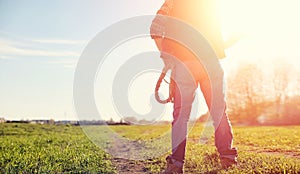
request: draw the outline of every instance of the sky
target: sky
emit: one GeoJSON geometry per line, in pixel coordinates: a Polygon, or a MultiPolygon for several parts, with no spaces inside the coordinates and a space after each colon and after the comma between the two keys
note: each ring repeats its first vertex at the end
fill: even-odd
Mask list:
{"type": "MultiPolygon", "coordinates": [[[[74,120],[78,119],[73,107],[73,80],[77,62],[82,52],[88,43],[95,35],[111,25],[121,20],[136,16],[154,14],[163,2],[162,0],[91,0],[87,1],[77,0],[60,0],[46,1],[30,0],[26,1],[8,0],[0,0],[0,117],[7,119],[39,119],[74,120]]],[[[300,14],[298,8],[300,4],[299,0],[218,0],[219,13],[224,39],[239,35],[240,40],[233,46],[226,50],[227,57],[222,63],[227,75],[242,62],[254,62],[268,68],[271,62],[281,59],[288,61],[294,68],[299,65],[300,55],[299,51],[300,25],[297,21],[300,14]]],[[[144,78],[138,78],[132,87],[130,95],[131,104],[139,112],[149,112],[148,98],[139,97],[142,92],[150,95],[153,90],[151,85],[156,82],[157,77],[146,74],[144,78]]],[[[95,81],[96,90],[95,95],[97,106],[104,109],[106,119],[112,118],[119,120],[111,102],[109,86],[105,88],[96,87],[102,84],[95,81]],[[107,99],[96,97],[104,93],[107,99]]],[[[156,50],[150,38],[131,40],[114,51],[110,56],[115,60],[122,50],[129,58],[131,53],[125,52],[140,45],[138,52],[156,50]]],[[[166,119],[170,119],[171,110],[169,105],[166,112],[166,119]]],[[[108,73],[113,78],[114,71],[108,73]]],[[[108,69],[111,69],[108,62],[108,69]]]]}
{"type": "Polygon", "coordinates": [[[0,117],[4,117],[7,119],[47,119],[52,118],[57,120],[64,119],[77,119],[73,105],[73,98],[72,94],[74,73],[76,65],[81,53],[87,44],[96,34],[112,24],[126,18],[135,16],[155,13],[161,3],[160,1],[132,0],[123,1],[119,0],[112,0],[108,1],[100,0],[91,0],[87,1],[75,0],[65,0],[43,1],[31,0],[27,1],[7,0],[0,0],[0,97],[0,117]]]}

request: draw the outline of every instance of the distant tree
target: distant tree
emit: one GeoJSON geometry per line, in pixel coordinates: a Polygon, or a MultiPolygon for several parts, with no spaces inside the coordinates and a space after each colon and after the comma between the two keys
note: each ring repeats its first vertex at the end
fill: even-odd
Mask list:
{"type": "Polygon", "coordinates": [[[48,123],[49,124],[55,124],[55,120],[54,119],[50,119],[48,123]]]}
{"type": "Polygon", "coordinates": [[[294,96],[286,99],[285,105],[284,107],[285,109],[284,115],[280,118],[280,121],[284,124],[294,124],[292,125],[298,124],[299,126],[300,122],[300,96],[294,96]]]}
{"type": "Polygon", "coordinates": [[[297,95],[300,96],[300,73],[296,71],[297,76],[294,78],[294,83],[295,81],[294,85],[295,87],[293,91],[293,95],[297,95]]]}
{"type": "Polygon", "coordinates": [[[227,82],[227,93],[228,113],[231,118],[232,122],[247,124],[270,124],[274,125],[287,124],[295,124],[299,122],[300,109],[300,102],[299,98],[300,94],[300,71],[292,68],[294,67],[284,60],[277,60],[265,69],[260,68],[255,64],[241,64],[234,74],[228,77],[227,82]]]}
{"type": "Polygon", "coordinates": [[[114,121],[111,117],[110,120],[109,119],[108,124],[113,124],[114,122],[114,121]]]}
{"type": "Polygon", "coordinates": [[[258,118],[262,112],[265,102],[264,103],[263,90],[262,92],[263,86],[263,74],[261,70],[254,64],[242,64],[238,69],[235,74],[228,78],[227,82],[228,84],[227,88],[228,108],[228,112],[233,122],[241,123],[254,124],[258,124],[258,118]]]}
{"type": "Polygon", "coordinates": [[[137,118],[133,116],[129,117],[125,117],[124,120],[126,122],[132,124],[137,124],[138,122],[137,118]]]}
{"type": "Polygon", "coordinates": [[[148,125],[152,123],[154,121],[143,119],[142,119],[138,121],[139,124],[144,125],[148,125]]]}
{"type": "Polygon", "coordinates": [[[273,70],[273,83],[274,93],[276,112],[275,118],[280,118],[283,116],[284,110],[284,103],[286,102],[287,98],[288,89],[290,80],[289,78],[290,76],[290,68],[291,66],[285,61],[278,61],[280,62],[276,62],[276,63],[273,70]]]}

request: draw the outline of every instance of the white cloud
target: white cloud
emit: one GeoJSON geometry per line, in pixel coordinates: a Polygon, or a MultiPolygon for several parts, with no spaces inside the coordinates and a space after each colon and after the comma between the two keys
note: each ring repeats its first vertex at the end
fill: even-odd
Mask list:
{"type": "Polygon", "coordinates": [[[33,39],[32,41],[45,44],[85,44],[88,42],[85,40],[71,40],[55,39],[33,39]]]}
{"type": "Polygon", "coordinates": [[[42,49],[38,47],[34,47],[33,45],[27,44],[23,42],[16,42],[8,40],[0,40],[0,55],[1,57],[12,56],[38,56],[57,57],[79,57],[81,53],[80,52],[72,51],[68,51],[50,50],[42,49]],[[28,48],[22,47],[19,45],[30,45],[31,47],[32,48],[28,48]]]}
{"type": "Polygon", "coordinates": [[[5,60],[10,60],[15,58],[8,56],[2,56],[1,54],[0,59],[5,60]]]}
{"type": "Polygon", "coordinates": [[[74,69],[76,67],[77,61],[78,60],[72,59],[64,59],[62,60],[58,60],[48,61],[49,64],[54,64],[61,65],[66,68],[69,68],[74,69]]]}

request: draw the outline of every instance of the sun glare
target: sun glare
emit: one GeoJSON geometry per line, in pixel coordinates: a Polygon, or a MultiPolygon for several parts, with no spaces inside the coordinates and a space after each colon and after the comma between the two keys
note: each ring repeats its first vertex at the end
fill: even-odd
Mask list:
{"type": "Polygon", "coordinates": [[[227,56],[239,57],[239,59],[245,60],[264,61],[268,62],[275,59],[284,59],[293,64],[298,64],[300,56],[298,42],[300,38],[300,24],[297,22],[300,15],[300,11],[297,9],[300,5],[300,1],[296,0],[280,0],[276,1],[272,0],[218,0],[218,7],[219,17],[222,29],[222,33],[225,41],[235,37],[239,38],[238,43],[231,48],[233,49],[228,49],[229,53],[227,56]]]}
{"type": "Polygon", "coordinates": [[[290,30],[294,32],[299,31],[300,25],[296,20],[300,13],[297,8],[300,4],[300,1],[294,0],[279,0],[277,1],[269,0],[218,0],[218,5],[219,15],[223,30],[224,34],[227,36],[237,32],[248,35],[261,35],[272,34],[276,33],[280,35],[285,34],[291,35],[290,30]]]}

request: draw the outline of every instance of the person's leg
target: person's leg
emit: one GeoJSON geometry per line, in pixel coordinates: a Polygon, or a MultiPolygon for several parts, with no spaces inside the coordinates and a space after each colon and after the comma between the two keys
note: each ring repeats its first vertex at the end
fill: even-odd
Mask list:
{"type": "Polygon", "coordinates": [[[185,157],[186,140],[187,132],[187,127],[189,119],[193,101],[194,101],[195,91],[197,87],[197,84],[194,79],[191,73],[183,63],[177,62],[173,70],[173,77],[176,83],[174,102],[173,120],[172,125],[172,154],[169,158],[175,159],[178,164],[182,167],[185,157]]]}
{"type": "Polygon", "coordinates": [[[226,158],[231,159],[235,161],[237,156],[237,150],[234,148],[232,148],[232,144],[233,138],[231,125],[227,116],[226,111],[225,89],[224,88],[224,72],[219,64],[215,69],[215,73],[208,77],[207,73],[202,73],[200,80],[200,86],[209,109],[213,122],[215,129],[215,144],[221,158],[226,158]],[[214,86],[210,85],[214,83],[214,86]]]}

